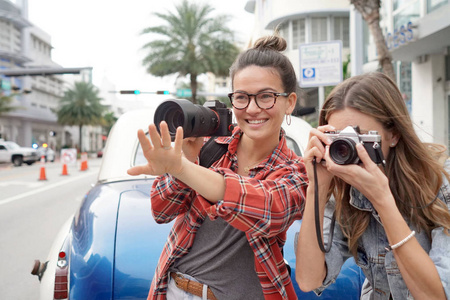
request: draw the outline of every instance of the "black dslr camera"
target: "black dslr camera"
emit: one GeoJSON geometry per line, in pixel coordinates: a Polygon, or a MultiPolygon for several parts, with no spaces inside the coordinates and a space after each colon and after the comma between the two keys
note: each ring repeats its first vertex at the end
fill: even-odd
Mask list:
{"type": "Polygon", "coordinates": [[[223,102],[216,100],[207,101],[203,106],[195,104],[185,99],[175,99],[162,102],[156,109],[154,116],[154,123],[160,132],[159,124],[162,120],[167,122],[172,141],[175,136],[177,127],[182,126],[184,133],[184,138],[189,137],[218,136],[230,136],[233,130],[232,117],[232,113],[223,102]]]}
{"type": "Polygon", "coordinates": [[[349,126],[341,131],[335,131],[325,132],[326,135],[331,138],[332,142],[329,149],[329,153],[332,160],[337,164],[343,165],[352,164],[357,164],[361,163],[357,153],[356,146],[357,143],[362,143],[372,160],[377,164],[383,163],[384,159],[381,149],[381,137],[377,131],[370,131],[366,134],[361,134],[358,126],[353,127],[349,126]]]}

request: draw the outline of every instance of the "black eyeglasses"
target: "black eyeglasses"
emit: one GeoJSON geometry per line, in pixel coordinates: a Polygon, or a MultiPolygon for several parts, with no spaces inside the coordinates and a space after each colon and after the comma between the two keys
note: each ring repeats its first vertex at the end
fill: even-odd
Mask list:
{"type": "Polygon", "coordinates": [[[277,97],[282,96],[287,96],[290,94],[286,93],[269,92],[263,91],[265,92],[260,92],[255,94],[251,94],[243,92],[239,92],[229,93],[228,96],[234,108],[241,110],[248,107],[252,96],[254,96],[257,106],[262,109],[271,109],[275,105],[277,97]]]}

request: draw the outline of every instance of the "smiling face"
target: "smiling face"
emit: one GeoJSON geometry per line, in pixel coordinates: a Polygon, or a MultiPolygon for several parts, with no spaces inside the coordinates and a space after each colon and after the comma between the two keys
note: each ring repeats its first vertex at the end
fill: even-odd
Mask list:
{"type": "MultiPolygon", "coordinates": [[[[250,103],[246,109],[240,110],[233,108],[238,125],[244,133],[244,135],[257,143],[272,143],[276,146],[278,144],[281,125],[286,114],[290,114],[293,110],[296,102],[296,96],[294,92],[287,96],[279,96],[276,100],[275,105],[269,109],[262,109],[257,106],[255,102],[255,98],[251,97],[250,103]]],[[[263,91],[270,92],[276,92],[281,93],[285,92],[282,82],[276,70],[272,68],[265,68],[252,65],[241,70],[236,73],[233,82],[234,92],[243,92],[251,94],[255,94],[263,91]]]]}
{"type": "Polygon", "coordinates": [[[348,126],[359,126],[361,133],[366,133],[373,130],[377,131],[380,136],[381,134],[381,146],[384,158],[388,157],[389,150],[396,145],[398,141],[398,137],[391,132],[385,130],[380,122],[379,122],[372,117],[360,112],[360,111],[350,108],[343,108],[345,109],[335,111],[331,114],[328,119],[328,124],[334,126],[336,130],[342,130],[348,126]]]}

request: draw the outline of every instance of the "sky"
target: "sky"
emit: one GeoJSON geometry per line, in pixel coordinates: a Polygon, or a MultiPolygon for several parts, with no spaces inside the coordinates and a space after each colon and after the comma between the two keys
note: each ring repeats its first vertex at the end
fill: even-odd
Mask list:
{"type": "MultiPolygon", "coordinates": [[[[161,20],[151,14],[155,12],[166,13],[174,10],[181,0],[129,0],[124,1],[114,0],[28,0],[28,17],[31,22],[45,32],[50,35],[53,48],[52,53],[52,60],[64,67],[93,67],[93,83],[99,87],[104,77],[116,85],[116,90],[132,89],[138,89],[142,91],[165,90],[173,90],[174,76],[170,76],[163,78],[156,78],[148,74],[142,64],[145,52],[142,48],[145,43],[149,41],[149,37],[139,34],[144,28],[160,24],[161,20]]],[[[218,14],[227,14],[233,16],[232,22],[227,23],[229,27],[236,31],[238,39],[243,42],[247,40],[253,27],[254,15],[243,10],[247,0],[192,0],[201,3],[207,3],[216,8],[211,15],[218,14]]]]}

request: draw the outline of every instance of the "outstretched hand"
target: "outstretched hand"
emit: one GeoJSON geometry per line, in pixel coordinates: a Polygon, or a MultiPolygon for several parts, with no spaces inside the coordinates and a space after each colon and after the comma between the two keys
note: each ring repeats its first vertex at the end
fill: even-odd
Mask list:
{"type": "Polygon", "coordinates": [[[183,130],[181,127],[177,128],[174,144],[172,148],[171,139],[167,123],[163,120],[160,124],[161,136],[158,132],[156,126],[152,124],[148,126],[150,139],[147,138],[143,130],[138,130],[138,138],[145,157],[148,163],[146,165],[136,166],[131,168],[126,172],[130,175],[137,175],[144,174],[157,176],[167,173],[174,175],[178,174],[182,172],[182,160],[183,130]]]}

